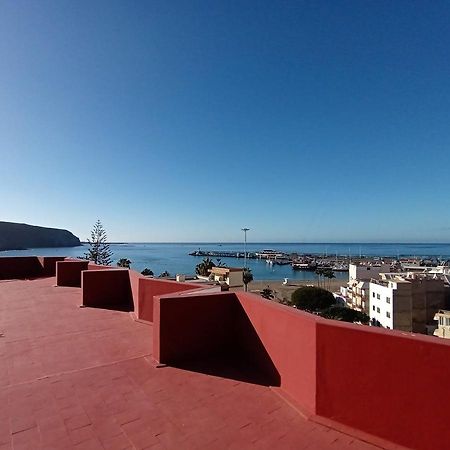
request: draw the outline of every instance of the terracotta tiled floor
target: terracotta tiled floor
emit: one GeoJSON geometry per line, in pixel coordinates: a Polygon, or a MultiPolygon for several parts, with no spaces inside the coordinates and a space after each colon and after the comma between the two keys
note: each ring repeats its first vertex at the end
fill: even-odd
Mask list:
{"type": "Polygon", "coordinates": [[[53,288],[55,280],[51,278],[31,281],[0,281],[0,449],[135,449],[147,448],[190,449],[241,449],[245,448],[272,449],[311,449],[332,448],[371,449],[371,445],[303,418],[268,387],[170,367],[156,368],[151,364],[152,342],[152,327],[133,321],[129,313],[78,307],[81,299],[79,288],[53,288]]]}

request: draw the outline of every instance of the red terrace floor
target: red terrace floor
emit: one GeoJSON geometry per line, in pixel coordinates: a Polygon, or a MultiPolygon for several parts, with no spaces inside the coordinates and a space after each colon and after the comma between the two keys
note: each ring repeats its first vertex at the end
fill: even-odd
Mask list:
{"type": "Polygon", "coordinates": [[[139,449],[148,448],[191,449],[196,448],[219,449],[267,448],[278,449],[369,449],[375,447],[351,437],[305,419],[268,387],[171,367],[156,368],[151,364],[152,342],[151,326],[133,321],[129,313],[80,307],[81,289],[56,287],[54,277],[30,281],[0,281],[0,449],[139,449]]]}

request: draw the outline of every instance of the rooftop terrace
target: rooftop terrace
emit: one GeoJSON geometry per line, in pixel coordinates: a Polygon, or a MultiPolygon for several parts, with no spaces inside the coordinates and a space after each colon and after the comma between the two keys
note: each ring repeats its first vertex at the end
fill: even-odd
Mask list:
{"type": "MultiPolygon", "coordinates": [[[[449,397],[447,385],[449,343],[422,337],[413,337],[320,319],[264,300],[252,294],[212,293],[188,285],[147,279],[126,270],[104,270],[70,261],[40,261],[50,273],[57,266],[57,278],[36,271],[34,279],[0,280],[0,449],[21,448],[168,449],[214,448],[341,449],[400,448],[400,444],[413,448],[445,448],[449,433],[444,414],[449,397]],[[78,284],[82,286],[59,286],[55,284],[78,284]],[[128,291],[123,279],[129,277],[128,291]]],[[[0,258],[0,278],[4,278],[6,258],[0,258]]],[[[16,261],[18,268],[26,261],[16,261]]],[[[11,261],[8,277],[12,274],[11,261]]]]}

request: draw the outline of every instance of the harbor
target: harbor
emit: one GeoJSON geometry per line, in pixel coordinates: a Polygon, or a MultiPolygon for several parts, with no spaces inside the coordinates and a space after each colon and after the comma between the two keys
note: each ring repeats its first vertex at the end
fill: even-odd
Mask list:
{"type": "MultiPolygon", "coordinates": [[[[434,266],[446,264],[450,261],[446,258],[434,256],[430,257],[403,256],[397,255],[397,257],[389,256],[367,256],[360,254],[359,256],[343,255],[336,254],[332,256],[325,254],[320,255],[314,254],[303,254],[295,252],[286,252],[273,249],[263,249],[259,251],[247,252],[246,256],[248,260],[264,260],[268,266],[285,266],[290,265],[293,271],[306,272],[315,272],[321,269],[331,269],[334,273],[348,272],[350,263],[355,263],[368,265],[377,264],[382,262],[390,265],[393,271],[401,269],[415,268],[423,266],[434,266]]],[[[188,254],[190,256],[215,259],[221,261],[222,258],[228,258],[241,259],[245,257],[245,253],[241,251],[205,250],[199,249],[188,254]]]]}

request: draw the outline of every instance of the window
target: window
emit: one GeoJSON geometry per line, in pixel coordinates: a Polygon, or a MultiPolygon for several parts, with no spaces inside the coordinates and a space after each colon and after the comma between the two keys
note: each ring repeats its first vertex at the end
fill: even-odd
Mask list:
{"type": "Polygon", "coordinates": [[[386,317],[388,318],[392,317],[391,316],[390,312],[386,312],[386,317]]]}
{"type": "Polygon", "coordinates": [[[386,301],[389,305],[391,301],[390,297],[386,297],[386,301]]]}
{"type": "Polygon", "coordinates": [[[441,316],[439,316],[439,325],[444,325],[444,318],[441,316]]]}
{"type": "Polygon", "coordinates": [[[446,317],[445,320],[445,324],[446,326],[450,326],[450,318],[446,317]]]}
{"type": "Polygon", "coordinates": [[[373,311],[375,311],[375,306],[373,306],[373,311]]]}
{"type": "Polygon", "coordinates": [[[377,294],[377,299],[380,299],[380,294],[377,294]]]}
{"type": "Polygon", "coordinates": [[[380,309],[381,308],[377,307],[377,313],[380,313],[380,309]]]}
{"type": "Polygon", "coordinates": [[[373,298],[375,298],[375,292],[373,292],[372,295],[373,298]]]}

